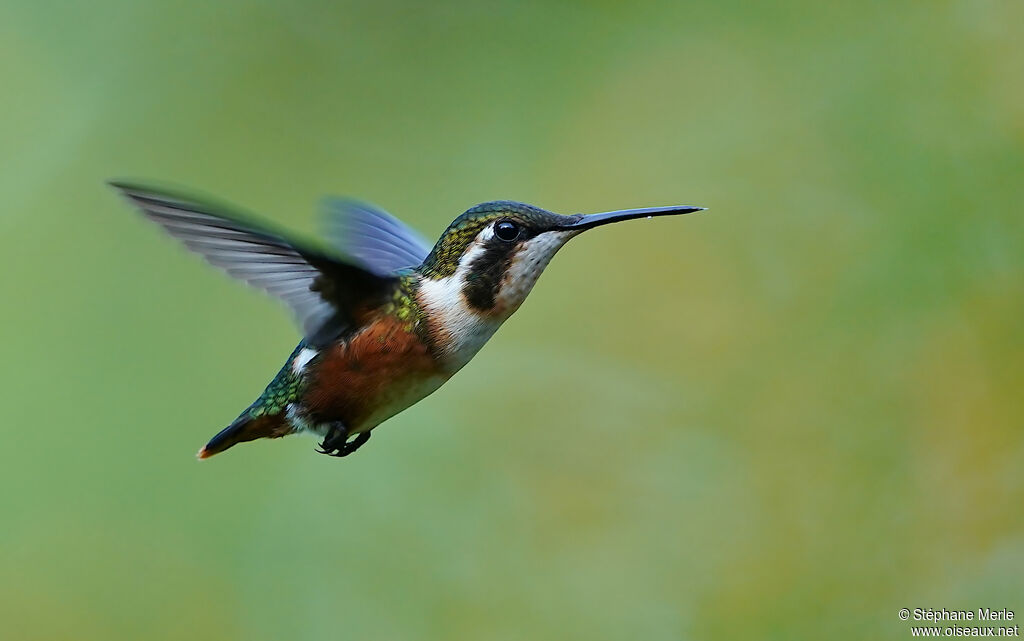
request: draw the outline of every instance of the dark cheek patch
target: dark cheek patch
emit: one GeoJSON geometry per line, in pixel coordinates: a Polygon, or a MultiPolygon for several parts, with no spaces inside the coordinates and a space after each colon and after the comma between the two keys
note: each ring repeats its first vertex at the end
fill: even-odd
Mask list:
{"type": "Polygon", "coordinates": [[[503,276],[510,267],[512,260],[522,241],[509,243],[493,238],[488,241],[483,252],[470,264],[463,288],[462,293],[470,306],[480,311],[488,311],[494,308],[497,296],[503,276]]]}

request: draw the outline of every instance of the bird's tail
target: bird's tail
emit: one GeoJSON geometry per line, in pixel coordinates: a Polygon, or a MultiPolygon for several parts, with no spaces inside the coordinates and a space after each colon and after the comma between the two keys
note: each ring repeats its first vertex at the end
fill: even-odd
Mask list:
{"type": "Polygon", "coordinates": [[[224,451],[238,443],[245,442],[261,438],[276,438],[287,435],[293,431],[289,422],[283,413],[252,416],[249,408],[229,425],[214,436],[197,454],[198,459],[205,459],[224,451]]]}
{"type": "Polygon", "coordinates": [[[256,401],[245,410],[228,426],[213,437],[197,454],[199,459],[204,459],[228,449],[238,443],[263,438],[278,438],[292,433],[296,430],[287,416],[287,407],[301,395],[302,379],[292,366],[293,361],[297,358],[306,346],[304,342],[300,342],[282,368],[256,401]]]}

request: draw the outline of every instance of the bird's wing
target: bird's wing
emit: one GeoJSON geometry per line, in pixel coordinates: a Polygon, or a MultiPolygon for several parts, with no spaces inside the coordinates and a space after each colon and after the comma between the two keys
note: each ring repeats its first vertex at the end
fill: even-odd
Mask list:
{"type": "Polygon", "coordinates": [[[416,232],[395,217],[370,205],[349,199],[331,198],[324,201],[322,220],[325,235],[343,254],[353,257],[379,275],[387,275],[401,269],[420,265],[431,250],[431,245],[416,232]]]}
{"type": "Polygon", "coordinates": [[[293,241],[261,224],[248,221],[238,214],[225,212],[223,207],[132,184],[117,182],[111,184],[118,189],[149,218],[215,266],[240,279],[281,299],[292,309],[309,343],[321,345],[335,338],[355,321],[352,315],[355,309],[383,298],[394,284],[394,279],[372,273],[360,266],[329,256],[318,250],[293,241]]]}

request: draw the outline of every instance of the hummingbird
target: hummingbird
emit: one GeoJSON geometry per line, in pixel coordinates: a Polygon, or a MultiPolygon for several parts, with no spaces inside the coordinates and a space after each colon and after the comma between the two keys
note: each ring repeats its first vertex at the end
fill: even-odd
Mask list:
{"type": "Polygon", "coordinates": [[[303,241],[232,207],[129,182],[110,182],[146,217],[219,269],[282,300],[295,315],[303,336],[275,377],[256,400],[197,452],[203,460],[242,442],[308,432],[320,437],[318,452],[340,458],[359,450],[377,426],[435,391],[465,365],[521,305],[556,252],[571,239],[589,229],[625,220],[692,213],[705,208],[685,205],[622,210],[591,214],[562,215],[517,201],[492,201],[473,206],[453,220],[433,246],[395,217],[368,204],[346,199],[326,200],[323,220],[328,246],[303,241]]]}

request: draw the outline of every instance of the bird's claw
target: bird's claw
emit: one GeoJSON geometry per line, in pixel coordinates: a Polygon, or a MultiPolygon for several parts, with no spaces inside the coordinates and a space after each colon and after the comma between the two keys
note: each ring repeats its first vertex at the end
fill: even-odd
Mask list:
{"type": "Polygon", "coordinates": [[[355,452],[360,447],[369,439],[370,435],[369,431],[362,432],[358,434],[350,441],[348,439],[348,432],[344,427],[334,424],[316,450],[319,453],[334,457],[344,457],[355,452]]]}

